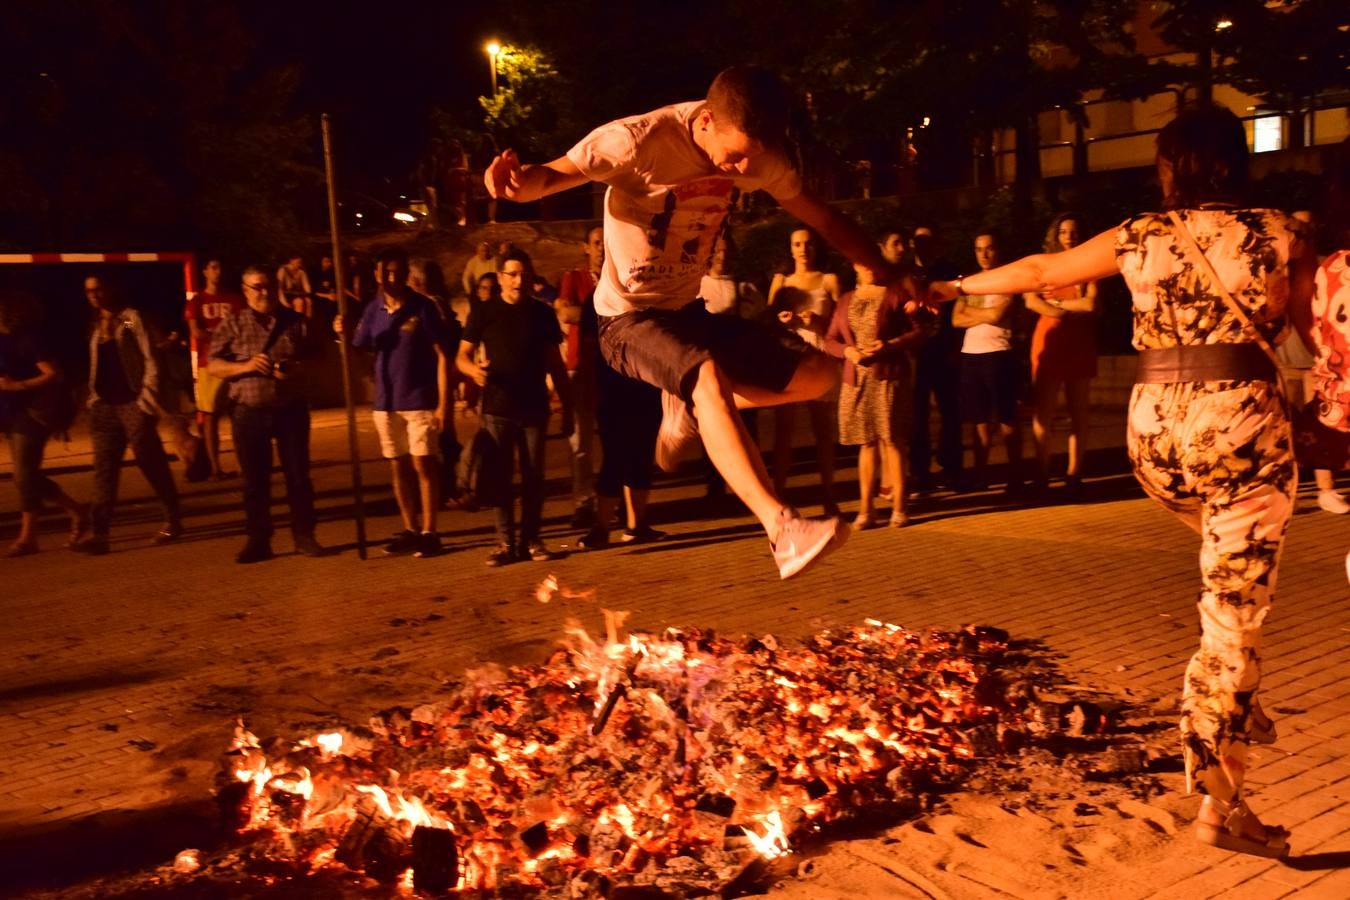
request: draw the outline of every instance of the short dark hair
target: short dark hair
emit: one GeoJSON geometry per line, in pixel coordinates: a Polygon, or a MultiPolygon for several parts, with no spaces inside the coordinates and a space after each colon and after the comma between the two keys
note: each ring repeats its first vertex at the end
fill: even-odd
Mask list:
{"type": "Polygon", "coordinates": [[[706,102],[715,119],[738,129],[748,137],[769,148],[780,149],[789,145],[789,133],[791,122],[791,101],[787,87],[775,74],[761,67],[749,65],[737,65],[725,69],[716,76],[708,91],[706,102]]]}
{"type": "Polygon", "coordinates": [[[393,262],[398,262],[402,263],[405,270],[408,268],[409,260],[408,252],[400,247],[387,247],[380,252],[377,258],[378,262],[383,265],[393,262]]]}
{"type": "Polygon", "coordinates": [[[524,269],[533,276],[534,269],[531,257],[527,252],[513,246],[504,254],[503,254],[498,264],[498,271],[501,271],[507,262],[515,261],[521,263],[524,269]]]}
{"type": "Polygon", "coordinates": [[[1227,108],[1211,103],[1203,103],[1183,110],[1160,131],[1157,141],[1157,163],[1170,165],[1172,177],[1170,186],[1165,187],[1164,208],[1171,209],[1195,206],[1207,202],[1241,202],[1248,178],[1248,153],[1246,133],[1241,120],[1227,108]]]}
{"type": "Polygon", "coordinates": [[[981,237],[987,236],[991,239],[992,243],[996,246],[1000,245],[1002,239],[996,230],[991,228],[976,229],[972,239],[972,244],[981,237]]]}

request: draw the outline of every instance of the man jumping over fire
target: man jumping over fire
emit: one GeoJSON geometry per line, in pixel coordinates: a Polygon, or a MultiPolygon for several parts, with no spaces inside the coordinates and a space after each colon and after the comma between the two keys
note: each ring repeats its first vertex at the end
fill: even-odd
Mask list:
{"type": "Polygon", "coordinates": [[[893,280],[894,271],[857,225],[805,191],[788,155],[790,100],[784,84],[764,69],[735,65],[716,76],[705,100],[681,103],[600,126],[560,158],[541,165],[523,165],[510,149],[495,158],[484,174],[490,196],[524,203],[595,180],[607,184],[604,218],[605,264],[594,295],[603,357],[615,371],[662,388],[664,413],[655,459],[664,470],[672,471],[700,437],[714,466],[766,529],[781,578],[792,577],[844,542],[850,530],[839,518],[806,520],[776,497],[760,454],[735,410],[815,399],[830,390],[839,377],[834,361],[797,340],[751,322],[708,313],[696,292],[717,238],[740,195],[762,189],[851,260],[893,280]]]}

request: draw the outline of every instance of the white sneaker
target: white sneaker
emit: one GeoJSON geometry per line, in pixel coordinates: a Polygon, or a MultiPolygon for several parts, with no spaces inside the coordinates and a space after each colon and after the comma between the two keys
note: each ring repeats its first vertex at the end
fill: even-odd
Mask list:
{"type": "Polygon", "coordinates": [[[776,541],[771,542],[771,549],[782,579],[790,578],[800,573],[830,552],[845,544],[851,529],[842,519],[835,517],[820,519],[803,519],[793,510],[785,508],[781,514],[782,519],[776,541]]]}
{"type": "Polygon", "coordinates": [[[674,472],[698,443],[698,428],[688,403],[676,395],[662,391],[663,416],[657,438],[655,461],[663,471],[674,472]]]}
{"type": "Polygon", "coordinates": [[[1334,490],[1321,490],[1318,494],[1318,504],[1321,509],[1332,514],[1343,515],[1350,513],[1350,503],[1341,494],[1334,490]]]}

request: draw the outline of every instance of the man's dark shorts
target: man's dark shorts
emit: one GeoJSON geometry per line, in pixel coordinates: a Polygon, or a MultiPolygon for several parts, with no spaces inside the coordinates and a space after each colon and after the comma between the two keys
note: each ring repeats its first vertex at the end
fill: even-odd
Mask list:
{"type": "Polygon", "coordinates": [[[1002,424],[1015,424],[1017,420],[1017,399],[1019,394],[1018,371],[1012,350],[1005,350],[986,353],[962,353],[960,359],[960,405],[962,422],[981,424],[996,422],[1002,424]]]}
{"type": "Polygon", "coordinates": [[[679,309],[639,309],[613,317],[599,316],[599,333],[602,356],[615,371],[690,400],[699,367],[711,358],[733,383],[750,385],[774,392],[784,392],[805,355],[817,352],[789,330],[733,316],[710,314],[702,300],[696,300],[679,309]]]}

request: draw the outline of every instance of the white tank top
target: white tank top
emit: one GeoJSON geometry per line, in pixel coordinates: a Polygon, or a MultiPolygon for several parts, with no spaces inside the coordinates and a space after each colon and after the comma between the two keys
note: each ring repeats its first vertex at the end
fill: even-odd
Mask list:
{"type": "MultiPolygon", "coordinates": [[[[967,354],[984,354],[1011,349],[1011,327],[1004,327],[1010,317],[1008,313],[1012,308],[1010,303],[999,324],[980,324],[968,327],[965,331],[961,352],[967,354]]],[[[965,298],[967,308],[978,309],[992,307],[1007,299],[1007,295],[970,295],[965,298]]]]}

